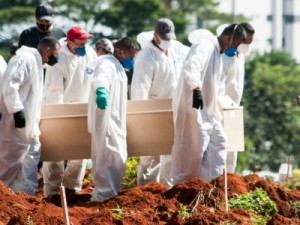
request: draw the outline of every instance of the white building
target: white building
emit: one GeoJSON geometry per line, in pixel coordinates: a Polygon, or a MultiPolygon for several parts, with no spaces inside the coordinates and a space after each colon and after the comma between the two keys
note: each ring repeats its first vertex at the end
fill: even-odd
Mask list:
{"type": "Polygon", "coordinates": [[[219,11],[233,14],[234,15],[241,14],[252,20],[248,21],[252,24],[255,29],[255,38],[252,44],[252,49],[255,49],[261,52],[268,51],[272,49],[280,49],[291,54],[300,63],[300,49],[297,43],[300,39],[300,0],[224,0],[218,0],[219,4],[219,11]]]}

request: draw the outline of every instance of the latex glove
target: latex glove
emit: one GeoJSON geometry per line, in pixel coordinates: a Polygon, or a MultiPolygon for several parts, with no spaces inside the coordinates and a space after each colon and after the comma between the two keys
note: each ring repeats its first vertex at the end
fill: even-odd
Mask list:
{"type": "Polygon", "coordinates": [[[21,110],[15,113],[14,114],[15,128],[24,128],[26,123],[25,116],[25,114],[23,110],[21,110]]]}
{"type": "Polygon", "coordinates": [[[193,103],[192,107],[198,109],[199,109],[200,106],[200,109],[203,109],[203,101],[202,97],[201,92],[200,90],[193,90],[193,103]]]}
{"type": "Polygon", "coordinates": [[[108,90],[104,87],[99,87],[98,89],[97,87],[96,94],[96,103],[98,107],[99,108],[103,110],[108,106],[109,96],[108,90]]]}

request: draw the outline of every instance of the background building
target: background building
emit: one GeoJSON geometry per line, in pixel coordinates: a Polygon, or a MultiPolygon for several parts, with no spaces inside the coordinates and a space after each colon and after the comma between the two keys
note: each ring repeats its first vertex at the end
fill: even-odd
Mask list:
{"type": "Polygon", "coordinates": [[[278,49],[289,53],[300,63],[300,52],[297,41],[300,41],[300,0],[224,0],[219,0],[219,11],[234,14],[232,15],[242,14],[250,19],[250,23],[254,26],[256,32],[254,41],[251,48],[259,51],[260,52],[269,51],[272,49],[278,49]]]}

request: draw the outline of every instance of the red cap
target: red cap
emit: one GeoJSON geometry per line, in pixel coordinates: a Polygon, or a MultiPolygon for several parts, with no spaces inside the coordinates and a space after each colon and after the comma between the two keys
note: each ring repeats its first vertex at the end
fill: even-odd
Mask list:
{"type": "Polygon", "coordinates": [[[67,33],[67,40],[75,40],[73,39],[83,40],[88,38],[93,37],[93,35],[88,33],[89,32],[87,32],[82,28],[78,26],[73,26],[67,33]]]}

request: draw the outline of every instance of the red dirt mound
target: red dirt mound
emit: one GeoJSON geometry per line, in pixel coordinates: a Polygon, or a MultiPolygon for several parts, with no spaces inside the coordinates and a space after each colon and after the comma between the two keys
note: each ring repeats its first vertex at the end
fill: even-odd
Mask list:
{"type": "MultiPolygon", "coordinates": [[[[180,183],[168,190],[167,187],[159,183],[150,183],[146,185],[120,191],[119,195],[106,201],[100,202],[91,202],[79,195],[75,195],[67,197],[68,205],[68,211],[71,224],[76,225],[98,225],[118,224],[129,225],[148,225],[156,224],[161,225],[165,224],[190,225],[198,224],[209,225],[220,224],[225,221],[229,224],[241,224],[248,225],[252,224],[251,219],[252,213],[244,209],[232,209],[226,212],[223,176],[219,177],[209,183],[197,178],[190,179],[180,183]]],[[[0,182],[0,193],[1,197],[0,204],[0,225],[5,224],[23,225],[34,224],[64,224],[63,212],[62,208],[44,200],[41,192],[35,197],[22,193],[14,193],[0,182]]],[[[236,194],[243,194],[251,191],[258,187],[263,188],[269,195],[272,200],[276,202],[278,211],[269,221],[267,225],[300,225],[299,213],[292,203],[300,200],[300,192],[295,190],[288,190],[274,183],[269,182],[255,175],[244,176],[239,176],[235,174],[228,174],[228,196],[230,197],[236,194]]],[[[91,189],[88,184],[82,192],[86,195],[91,193],[91,189]]]]}

